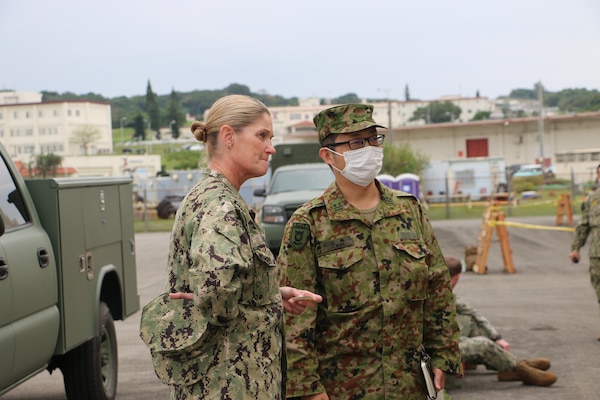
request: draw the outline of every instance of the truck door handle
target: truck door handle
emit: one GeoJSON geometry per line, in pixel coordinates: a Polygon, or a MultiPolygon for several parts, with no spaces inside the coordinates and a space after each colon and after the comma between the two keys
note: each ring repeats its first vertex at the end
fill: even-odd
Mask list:
{"type": "Polygon", "coordinates": [[[49,264],[49,255],[46,249],[42,248],[38,248],[37,250],[37,254],[39,265],[42,268],[46,268],[49,264]]]}
{"type": "Polygon", "coordinates": [[[0,280],[3,280],[7,278],[8,276],[8,266],[3,258],[0,258],[0,280]]]}

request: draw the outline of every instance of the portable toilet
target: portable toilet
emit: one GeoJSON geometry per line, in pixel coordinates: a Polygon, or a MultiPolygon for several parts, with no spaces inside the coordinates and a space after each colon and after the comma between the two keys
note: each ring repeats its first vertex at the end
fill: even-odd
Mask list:
{"type": "Polygon", "coordinates": [[[390,175],[386,174],[381,174],[376,177],[377,181],[378,180],[383,184],[388,187],[393,189],[397,189],[397,187],[396,178],[390,175]]]}
{"type": "Polygon", "coordinates": [[[410,173],[405,173],[398,175],[395,179],[397,182],[397,189],[409,193],[413,194],[414,196],[418,198],[420,197],[419,178],[417,175],[410,173]]]}

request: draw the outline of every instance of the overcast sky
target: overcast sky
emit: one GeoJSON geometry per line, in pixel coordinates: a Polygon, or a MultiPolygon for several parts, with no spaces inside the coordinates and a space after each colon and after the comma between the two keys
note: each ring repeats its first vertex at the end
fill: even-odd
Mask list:
{"type": "Polygon", "coordinates": [[[572,88],[600,89],[600,0],[361,0],[29,0],[0,0],[0,89],[86,93],[92,92],[108,97],[144,95],[149,79],[156,94],[221,89],[232,83],[247,85],[252,92],[265,92],[286,97],[336,97],[353,92],[362,98],[390,98],[403,100],[406,84],[412,98],[426,100],[450,95],[498,97],[516,88],[531,88],[540,80],[549,92],[572,88]]]}

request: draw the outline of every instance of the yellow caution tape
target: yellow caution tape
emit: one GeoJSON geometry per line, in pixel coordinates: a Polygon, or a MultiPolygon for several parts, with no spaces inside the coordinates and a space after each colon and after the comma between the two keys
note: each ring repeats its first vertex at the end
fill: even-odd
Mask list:
{"type": "Polygon", "coordinates": [[[538,225],[520,223],[505,221],[487,220],[487,224],[493,227],[497,225],[511,226],[515,227],[531,229],[546,230],[552,230],[565,231],[574,232],[576,228],[568,227],[557,227],[538,225]]]}

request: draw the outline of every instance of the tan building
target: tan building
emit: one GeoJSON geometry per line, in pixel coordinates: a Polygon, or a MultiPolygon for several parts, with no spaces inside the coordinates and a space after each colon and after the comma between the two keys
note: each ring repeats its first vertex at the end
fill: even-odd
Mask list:
{"type": "MultiPolygon", "coordinates": [[[[107,103],[84,101],[51,101],[41,102],[10,104],[0,104],[0,139],[13,159],[27,163],[38,155],[51,153],[61,156],[108,154],[112,153],[111,106],[107,103]]],[[[11,92],[16,94],[12,97],[20,100],[19,92],[11,92]]],[[[26,95],[25,99],[32,99],[26,95]]]]}
{"type": "Polygon", "coordinates": [[[595,168],[600,162],[600,151],[581,151],[600,148],[600,112],[591,113],[548,116],[543,119],[543,136],[540,142],[540,119],[536,117],[500,120],[490,120],[453,124],[434,124],[416,127],[410,127],[394,129],[392,135],[394,143],[408,143],[413,149],[423,152],[432,160],[452,160],[478,157],[503,158],[506,166],[514,164],[528,164],[541,163],[542,157],[546,168],[552,168],[558,177],[568,179],[573,171],[576,180],[586,180],[591,167],[595,168]],[[569,154],[574,152],[586,154],[578,157],[567,157],[560,154],[569,154]]]}
{"type": "MultiPolygon", "coordinates": [[[[545,116],[542,122],[536,117],[431,124],[414,126],[394,126],[393,130],[383,131],[386,135],[386,144],[396,144],[407,143],[415,150],[429,157],[430,161],[442,161],[463,160],[471,158],[502,158],[505,165],[541,163],[543,157],[545,167],[552,169],[558,178],[570,179],[572,172],[577,182],[586,182],[600,162],[600,112],[545,116]],[[540,143],[540,127],[544,133],[540,143]]],[[[312,116],[330,106],[326,105],[313,106],[296,110],[295,124],[291,124],[292,107],[275,107],[271,109],[274,114],[274,126],[277,119],[283,127],[284,134],[276,134],[274,143],[309,142],[317,140],[316,131],[312,122],[312,116]],[[305,121],[310,115],[311,123],[305,121]]],[[[387,112],[384,108],[385,102],[375,106],[374,119],[386,126],[387,112]]],[[[407,103],[398,102],[393,110],[400,111],[405,106],[405,115],[412,114],[407,103]]],[[[472,107],[467,109],[474,113],[481,104],[473,103],[472,107]]],[[[396,116],[392,111],[392,119],[396,116]]]]}

